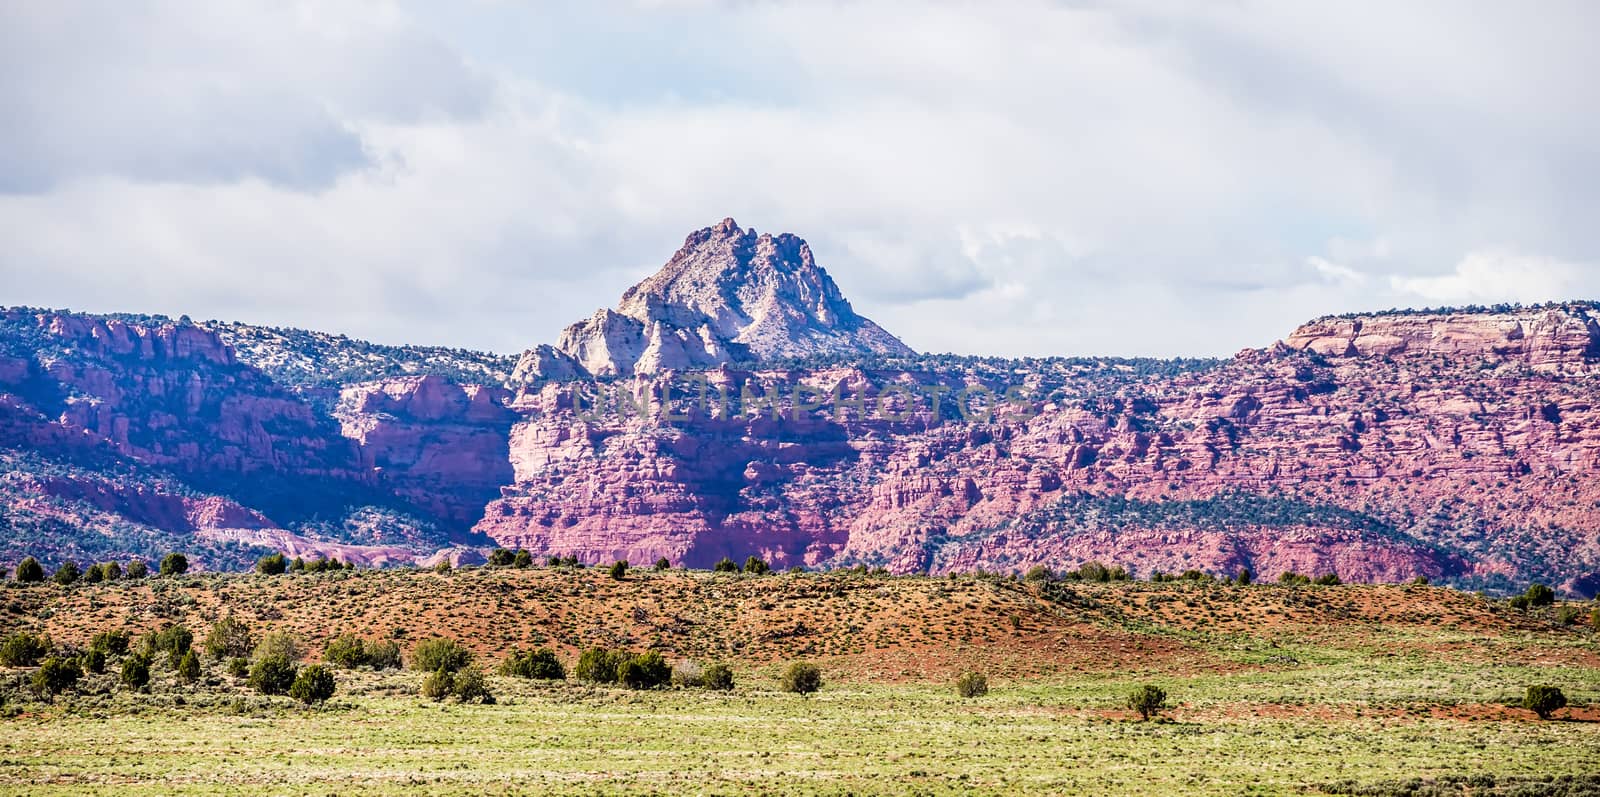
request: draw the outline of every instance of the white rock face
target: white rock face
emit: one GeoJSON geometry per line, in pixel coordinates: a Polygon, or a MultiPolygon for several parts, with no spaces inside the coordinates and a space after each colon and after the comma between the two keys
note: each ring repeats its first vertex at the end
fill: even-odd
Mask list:
{"type": "Polygon", "coordinates": [[[797,236],[762,234],[740,228],[731,218],[689,235],[684,245],[660,271],[626,291],[615,311],[605,309],[563,331],[556,348],[593,375],[622,375],[825,354],[914,354],[912,349],[868,319],[856,314],[825,270],[815,264],[809,246],[797,236]]]}
{"type": "Polygon", "coordinates": [[[540,345],[523,353],[511,375],[511,382],[519,384],[549,380],[563,380],[572,379],[582,375],[583,369],[570,355],[547,344],[540,345]]]}

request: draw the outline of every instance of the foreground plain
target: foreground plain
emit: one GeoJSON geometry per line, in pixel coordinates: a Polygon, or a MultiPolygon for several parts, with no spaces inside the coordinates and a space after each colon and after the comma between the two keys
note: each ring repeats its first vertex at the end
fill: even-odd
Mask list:
{"type": "Polygon", "coordinates": [[[0,742],[0,793],[132,794],[889,793],[1302,794],[1359,786],[1401,793],[1408,778],[1476,777],[1476,794],[1558,794],[1539,778],[1600,775],[1600,659],[1592,630],[1554,622],[1552,609],[1522,612],[1478,596],[1434,588],[1233,586],[1193,584],[1026,584],[994,579],[940,579],[833,575],[714,576],[702,573],[635,574],[620,583],[594,571],[482,570],[448,574],[375,572],[280,576],[199,576],[132,584],[7,589],[9,625],[42,629],[69,645],[109,626],[144,629],[179,619],[202,634],[209,620],[232,612],[262,631],[292,629],[318,650],[325,635],[346,630],[412,641],[452,631],[491,665],[513,645],[547,644],[569,662],[578,646],[664,647],[671,658],[729,661],[739,682],[732,694],[677,689],[643,692],[495,677],[493,706],[420,699],[420,673],[341,670],[336,698],[319,709],[257,695],[209,661],[199,688],[179,686],[163,666],[147,694],[87,687],[51,702],[11,702],[0,742]],[[821,663],[828,683],[810,699],[777,692],[777,672],[793,657],[821,663]],[[1156,722],[1140,722],[1120,705],[1127,692],[1143,682],[1162,685],[1175,705],[1156,722]],[[1543,722],[1517,705],[1525,686],[1559,684],[1572,704],[1543,722]],[[968,666],[990,672],[991,694],[970,700],[955,696],[952,675],[968,666]]]}

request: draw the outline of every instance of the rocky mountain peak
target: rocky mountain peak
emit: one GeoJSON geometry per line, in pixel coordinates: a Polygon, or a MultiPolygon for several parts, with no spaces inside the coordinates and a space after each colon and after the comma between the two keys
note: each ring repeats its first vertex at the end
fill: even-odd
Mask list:
{"type": "Polygon", "coordinates": [[[556,347],[589,373],[610,375],[828,354],[912,354],[913,350],[868,319],[856,314],[828,273],[816,263],[807,242],[791,234],[760,234],[729,219],[692,233],[662,269],[625,292],[615,310],[604,310],[565,329],[556,347]]]}

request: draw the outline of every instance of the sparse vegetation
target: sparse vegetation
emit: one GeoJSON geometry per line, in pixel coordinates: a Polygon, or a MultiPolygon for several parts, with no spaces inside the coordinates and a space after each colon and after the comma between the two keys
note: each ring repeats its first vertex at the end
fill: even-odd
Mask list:
{"type": "MultiPolygon", "coordinates": [[[[132,589],[12,589],[25,629],[61,638],[45,655],[69,656],[85,674],[50,705],[28,686],[32,671],[0,672],[21,688],[5,693],[10,749],[0,788],[36,783],[89,791],[114,783],[161,793],[163,774],[202,758],[241,795],[281,791],[283,738],[318,751],[303,790],[340,792],[376,772],[428,771],[426,790],[462,793],[492,791],[527,760],[562,761],[559,774],[526,785],[545,791],[694,791],[714,775],[724,792],[774,790],[760,754],[802,748],[818,756],[778,762],[797,778],[869,794],[909,783],[932,791],[1102,793],[1306,793],[1358,770],[1369,785],[1427,771],[1600,772],[1591,722],[1537,723],[1518,706],[1524,683],[1561,683],[1575,719],[1591,719],[1600,679],[1587,663],[1591,635],[1551,623],[1553,613],[1518,614],[1471,594],[1395,587],[1229,590],[1201,578],[1161,584],[1071,581],[1024,585],[1009,577],[875,578],[843,573],[764,579],[677,572],[616,582],[604,574],[471,568],[443,579],[428,573],[368,571],[325,579],[200,574],[132,589]],[[296,668],[286,698],[243,695],[248,678],[206,669],[192,685],[163,664],[136,686],[104,691],[135,656],[108,653],[107,676],[93,675],[88,650],[128,648],[125,621],[146,640],[171,627],[210,628],[230,614],[318,650],[404,644],[445,631],[505,667],[506,680],[425,671],[410,675],[370,672],[367,665],[335,672],[338,694],[328,711],[290,710],[309,665],[296,668]],[[625,670],[647,649],[672,657],[674,690],[629,691],[520,680],[531,646],[590,646],[625,670]],[[724,658],[771,679],[774,661],[827,661],[827,699],[783,700],[758,683],[729,699],[685,690],[733,686],[724,658]],[[1182,722],[1114,723],[1138,683],[1119,673],[1135,667],[1186,697],[1182,722]],[[958,668],[1007,674],[1008,688],[968,701],[951,694],[958,668]],[[104,739],[160,733],[136,766],[111,764],[104,739]],[[1271,768],[1261,768],[1254,748],[1281,737],[1271,768]],[[621,741],[649,737],[649,764],[621,741]],[[149,606],[152,620],[125,620],[127,605],[149,606]],[[504,711],[479,705],[497,698],[517,705],[504,711]],[[1367,630],[1382,626],[1381,654],[1367,630]]],[[[407,784],[384,781],[378,791],[405,791],[407,784]]]]}

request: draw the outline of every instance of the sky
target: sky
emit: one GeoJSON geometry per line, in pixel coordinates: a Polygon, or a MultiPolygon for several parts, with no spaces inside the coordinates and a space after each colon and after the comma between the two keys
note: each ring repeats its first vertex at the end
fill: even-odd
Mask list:
{"type": "Polygon", "coordinates": [[[0,4],[0,303],[105,312],[147,312],[320,329],[390,343],[425,343],[514,352],[549,341],[664,263],[690,232],[733,216],[742,226],[803,236],[855,307],[919,350],[994,355],[1222,356],[1270,344],[1313,316],[1356,310],[1600,298],[1600,103],[1596,103],[1600,4],[1584,2],[1088,2],[352,2],[21,0],[0,4]]]}

